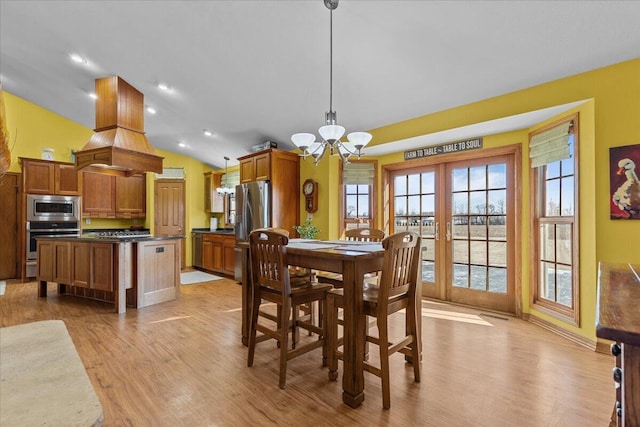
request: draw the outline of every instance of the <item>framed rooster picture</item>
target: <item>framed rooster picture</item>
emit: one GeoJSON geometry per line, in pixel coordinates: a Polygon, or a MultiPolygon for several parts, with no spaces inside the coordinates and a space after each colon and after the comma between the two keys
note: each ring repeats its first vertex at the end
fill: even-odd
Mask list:
{"type": "Polygon", "coordinates": [[[640,219],[640,180],[638,176],[640,172],[640,144],[610,148],[610,190],[611,194],[610,203],[610,219],[640,219]]]}

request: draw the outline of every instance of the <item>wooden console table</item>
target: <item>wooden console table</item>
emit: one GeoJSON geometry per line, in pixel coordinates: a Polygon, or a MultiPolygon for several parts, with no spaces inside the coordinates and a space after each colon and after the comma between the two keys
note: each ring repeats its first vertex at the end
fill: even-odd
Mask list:
{"type": "Polygon", "coordinates": [[[79,356],[63,321],[59,320],[48,320],[8,327],[0,328],[0,426],[101,426],[103,421],[103,410],[79,356]]]}
{"type": "Polygon", "coordinates": [[[600,263],[599,268],[598,293],[598,306],[596,324],[596,333],[597,337],[615,341],[611,348],[611,352],[616,358],[616,366],[613,370],[613,376],[616,386],[616,401],[611,425],[619,427],[640,426],[640,276],[640,264],[618,264],[600,263]]]}

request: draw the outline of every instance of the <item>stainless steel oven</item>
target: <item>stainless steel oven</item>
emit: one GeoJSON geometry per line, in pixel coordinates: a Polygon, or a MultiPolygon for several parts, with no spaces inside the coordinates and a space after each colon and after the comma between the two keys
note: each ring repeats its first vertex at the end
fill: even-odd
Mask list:
{"type": "Polygon", "coordinates": [[[80,218],[80,196],[39,195],[33,195],[27,195],[27,221],[34,222],[38,221],[55,222],[69,221],[74,222],[79,222],[80,218]]]}
{"type": "Polygon", "coordinates": [[[26,248],[26,277],[35,277],[37,272],[37,237],[79,237],[81,232],[80,225],[80,196],[32,195],[27,195],[26,248]]]}

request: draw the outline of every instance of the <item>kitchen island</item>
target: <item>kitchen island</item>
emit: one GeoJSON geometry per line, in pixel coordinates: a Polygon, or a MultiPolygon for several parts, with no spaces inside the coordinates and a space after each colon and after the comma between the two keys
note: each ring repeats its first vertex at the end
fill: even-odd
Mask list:
{"type": "Polygon", "coordinates": [[[80,237],[41,237],[37,239],[37,267],[38,297],[47,297],[47,282],[57,282],[59,294],[65,294],[114,303],[117,313],[124,313],[127,306],[138,308],[176,299],[180,294],[180,240],[184,237],[144,237],[106,238],[93,235],[84,235],[80,237]]]}

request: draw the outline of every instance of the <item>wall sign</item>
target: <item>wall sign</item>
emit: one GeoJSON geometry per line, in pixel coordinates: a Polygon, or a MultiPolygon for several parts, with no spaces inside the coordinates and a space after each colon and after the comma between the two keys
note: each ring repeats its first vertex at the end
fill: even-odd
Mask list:
{"type": "Polygon", "coordinates": [[[407,160],[433,156],[437,155],[470,150],[479,149],[483,147],[483,140],[481,137],[468,140],[459,141],[426,147],[420,149],[405,151],[404,155],[404,159],[407,160]]]}

